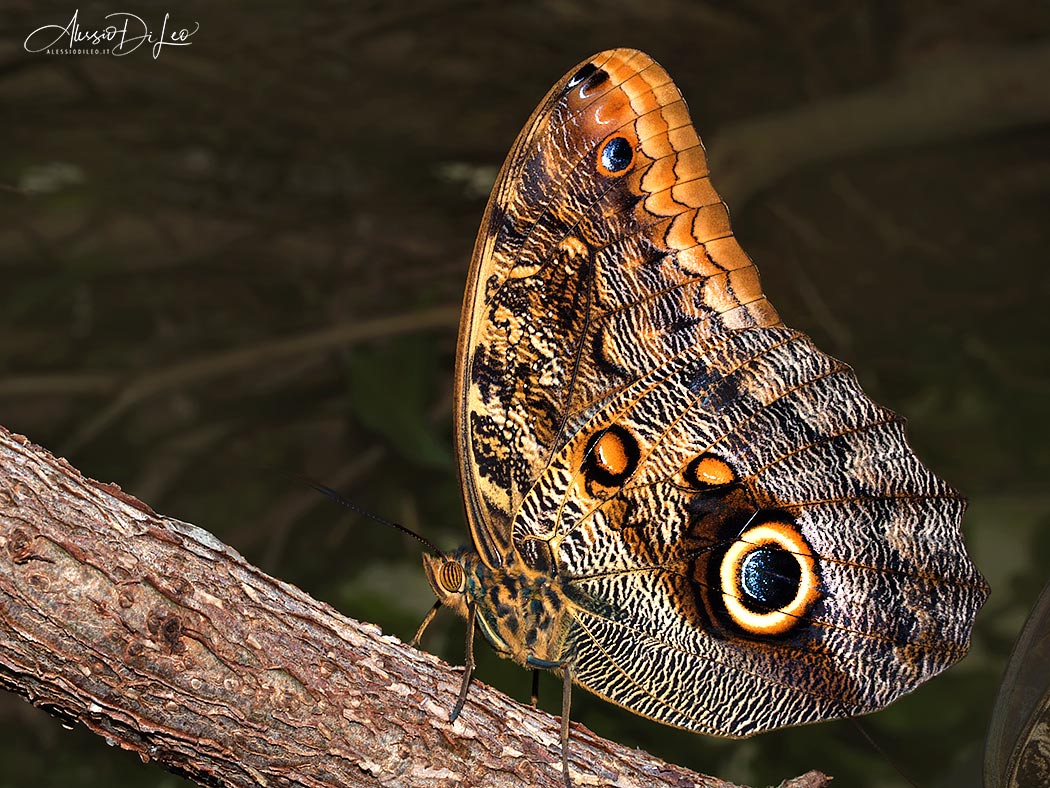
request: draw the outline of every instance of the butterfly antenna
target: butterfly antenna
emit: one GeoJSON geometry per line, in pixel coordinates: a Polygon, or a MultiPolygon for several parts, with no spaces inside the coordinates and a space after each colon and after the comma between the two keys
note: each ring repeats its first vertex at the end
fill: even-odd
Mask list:
{"type": "Polygon", "coordinates": [[[917,784],[900,767],[876,741],[856,717],[850,716],[849,721],[872,748],[884,758],[893,768],[902,779],[912,788],[918,788],[917,784]]]}
{"type": "Polygon", "coordinates": [[[360,515],[380,523],[394,528],[415,539],[447,561],[447,554],[425,537],[398,523],[388,520],[365,509],[353,503],[331,488],[309,479],[302,479],[311,487],[360,515]]]}

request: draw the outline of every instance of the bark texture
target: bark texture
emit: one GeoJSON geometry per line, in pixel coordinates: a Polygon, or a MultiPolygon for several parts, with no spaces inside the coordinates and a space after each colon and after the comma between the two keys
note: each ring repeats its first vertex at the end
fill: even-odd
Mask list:
{"type": "MultiPolygon", "coordinates": [[[[209,786],[561,786],[558,720],[475,682],[463,713],[454,725],[447,722],[461,674],[432,656],[410,648],[372,626],[351,620],[296,588],[266,575],[204,530],[160,515],[116,486],[87,479],[65,462],[0,426],[0,684],[66,720],[84,724],[113,743],[209,786]]],[[[667,764],[645,753],[616,745],[574,724],[571,742],[572,777],[577,786],[724,786],[729,784],[667,764]]],[[[824,775],[813,772],[783,784],[797,788],[827,785],[824,775]]]]}

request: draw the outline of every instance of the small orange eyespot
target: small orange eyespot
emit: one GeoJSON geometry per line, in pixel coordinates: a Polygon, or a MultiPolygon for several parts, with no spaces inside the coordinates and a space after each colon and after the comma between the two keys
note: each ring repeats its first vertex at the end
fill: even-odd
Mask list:
{"type": "Polygon", "coordinates": [[[596,463],[600,466],[602,470],[611,475],[618,476],[626,470],[628,462],[624,444],[621,437],[611,432],[606,432],[598,441],[593,450],[596,463]]]}
{"type": "Polygon", "coordinates": [[[709,453],[705,453],[691,461],[683,472],[683,478],[689,486],[699,489],[724,486],[736,482],[736,474],[730,465],[719,457],[709,453]]]}
{"type": "Polygon", "coordinates": [[[612,424],[592,435],[585,448],[581,469],[589,482],[609,487],[619,486],[635,471],[640,459],[640,449],[637,441],[630,431],[618,424],[612,424]]]}

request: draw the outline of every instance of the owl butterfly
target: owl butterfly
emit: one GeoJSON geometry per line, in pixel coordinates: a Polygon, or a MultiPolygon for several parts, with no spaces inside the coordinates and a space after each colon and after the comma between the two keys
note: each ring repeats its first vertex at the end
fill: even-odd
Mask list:
{"type": "Polygon", "coordinates": [[[734,237],[682,96],[662,67],[640,51],[621,49],[601,53],[570,72],[551,90],[520,133],[497,179],[476,242],[463,308],[458,351],[455,422],[460,473],[474,546],[423,560],[438,601],[419,633],[443,604],[468,619],[467,669],[453,718],[460,712],[469,686],[475,625],[500,654],[528,668],[557,670],[563,676],[562,761],[566,781],[570,681],[654,721],[716,736],[744,737],[769,729],[874,711],[950,666],[966,653],[972,621],[989,590],[966,553],[959,530],[965,499],[921,464],[906,443],[902,419],[864,396],[850,368],[816,349],[805,335],[785,327],[761,290],[755,266],[734,237]]]}

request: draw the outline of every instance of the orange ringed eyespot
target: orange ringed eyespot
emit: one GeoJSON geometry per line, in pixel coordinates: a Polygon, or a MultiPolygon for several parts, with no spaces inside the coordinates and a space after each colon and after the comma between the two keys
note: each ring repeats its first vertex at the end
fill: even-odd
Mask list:
{"type": "Polygon", "coordinates": [[[686,483],[695,488],[700,489],[711,487],[719,487],[733,483],[736,479],[736,475],[733,469],[727,462],[712,454],[705,453],[692,460],[683,472],[683,477],[686,483]]]}
{"type": "Polygon", "coordinates": [[[779,522],[769,522],[747,529],[726,551],[720,566],[720,580],[724,604],[734,624],[750,633],[758,635],[773,635],[785,633],[799,623],[808,609],[819,597],[819,583],[814,556],[808,545],[793,525],[779,522]]]}
{"type": "Polygon", "coordinates": [[[627,137],[620,135],[615,135],[604,142],[599,148],[598,161],[598,169],[601,174],[608,176],[617,176],[627,171],[634,160],[634,147],[627,137]]]}

